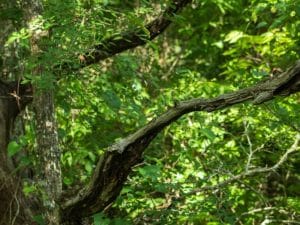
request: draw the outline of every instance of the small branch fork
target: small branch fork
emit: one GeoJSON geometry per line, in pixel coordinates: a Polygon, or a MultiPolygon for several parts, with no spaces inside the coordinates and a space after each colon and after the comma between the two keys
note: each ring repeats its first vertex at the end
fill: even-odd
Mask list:
{"type": "MultiPolygon", "coordinates": [[[[225,108],[242,102],[250,101],[254,104],[260,104],[270,100],[277,96],[287,96],[293,93],[300,91],[300,60],[295,65],[281,74],[263,81],[251,87],[246,88],[214,98],[210,99],[197,98],[177,103],[171,108],[161,115],[134,133],[124,138],[110,146],[98,162],[90,184],[76,195],[70,198],[65,199],[61,206],[64,218],[85,217],[91,215],[102,210],[114,201],[119,194],[126,179],[131,170],[131,168],[142,161],[142,154],[149,144],[156,136],[161,131],[167,126],[181,117],[181,116],[194,111],[203,111],[210,112],[225,108]],[[267,96],[262,98],[260,94],[268,92],[267,96]],[[256,100],[259,96],[259,101],[256,100]]],[[[240,179],[260,173],[265,173],[276,170],[287,158],[290,153],[294,152],[298,145],[299,139],[298,135],[295,143],[281,158],[273,167],[267,168],[248,169],[243,173],[232,177],[225,181],[214,186],[208,186],[194,190],[194,193],[218,188],[240,179]]]]}
{"type": "MultiPolygon", "coordinates": [[[[63,202],[60,206],[60,214],[63,222],[70,220],[78,221],[78,219],[89,216],[104,209],[114,201],[119,194],[128,175],[131,171],[132,167],[138,164],[142,161],[142,154],[149,144],[164,128],[184,115],[191,112],[200,111],[211,112],[222,109],[251,100],[253,104],[258,105],[273,99],[277,96],[288,96],[293,93],[300,91],[300,62],[297,62],[294,66],[277,76],[265,80],[251,87],[246,88],[214,98],[208,99],[198,98],[180,102],[152,121],[132,134],[111,145],[98,161],[94,174],[88,186],[84,188],[76,195],[70,198],[62,198],[63,202]]],[[[83,55],[79,68],[63,63],[53,70],[62,70],[77,69],[99,62],[99,61],[124,51],[144,44],[156,37],[161,33],[169,26],[174,15],[192,0],[173,0],[170,6],[157,18],[145,26],[149,33],[146,35],[143,28],[123,33],[120,39],[115,39],[115,37],[111,37],[105,40],[100,44],[93,47],[90,51],[83,55]]],[[[259,173],[266,173],[277,169],[294,150],[291,148],[273,167],[265,168],[249,169],[243,173],[232,177],[218,185],[225,185],[236,180],[259,173]]],[[[56,149],[53,153],[53,157],[59,159],[56,154],[56,149]]],[[[52,128],[49,123],[45,123],[46,128],[52,128]]],[[[21,84],[19,88],[25,88],[21,84]]],[[[32,94],[32,88],[29,93],[26,94],[32,94]]],[[[202,188],[209,190],[209,187],[202,188]]],[[[20,94],[21,99],[24,95],[20,94]]]]}
{"type": "MultiPolygon", "coordinates": [[[[41,179],[41,186],[47,196],[43,201],[46,214],[46,221],[50,224],[59,224],[61,215],[59,206],[61,189],[62,189],[61,182],[60,153],[58,146],[58,140],[55,116],[55,111],[53,99],[53,90],[44,90],[36,91],[39,87],[28,84],[15,84],[15,82],[3,83],[0,79],[0,84],[10,87],[8,91],[0,90],[0,99],[4,99],[13,104],[13,109],[9,109],[12,113],[14,117],[29,103],[33,101],[36,116],[37,126],[37,134],[38,152],[40,157],[41,179]],[[43,180],[46,182],[44,186],[43,180]]],[[[94,46],[88,51],[82,55],[79,66],[62,62],[60,65],[55,66],[51,72],[56,73],[60,73],[64,70],[77,70],[124,51],[138,46],[143,45],[152,40],[164,31],[171,23],[176,14],[193,0],[171,0],[169,6],[158,17],[148,24],[143,27],[137,27],[136,29],[122,33],[118,37],[112,36],[104,40],[99,44],[94,46]]],[[[132,161],[124,171],[118,171],[115,178],[113,175],[108,181],[106,175],[100,183],[106,185],[102,193],[102,197],[98,198],[99,191],[94,190],[100,190],[98,179],[94,179],[93,184],[86,189],[90,194],[89,196],[90,206],[95,207],[92,211],[84,204],[76,209],[82,209],[82,213],[78,213],[78,217],[89,214],[106,207],[108,202],[112,202],[121,189],[123,183],[124,183],[131,166],[135,165],[136,160],[141,157],[142,150],[156,135],[151,135],[144,140],[140,140],[141,147],[138,154],[134,153],[127,160],[132,161]],[[107,194],[109,199],[102,201],[102,198],[106,198],[105,191],[111,191],[113,195],[107,194]],[[110,186],[113,189],[109,190],[110,186]]],[[[39,30],[32,26],[31,29],[30,45],[32,55],[37,57],[41,53],[39,43],[41,38],[47,38],[49,34],[47,30],[43,30],[42,25],[39,30]]],[[[24,17],[28,22],[39,17],[43,10],[40,0],[36,0],[27,4],[24,10],[24,17]]],[[[119,153],[112,155],[107,155],[112,161],[105,159],[104,170],[109,170],[111,165],[118,164],[123,161],[119,153]]],[[[38,65],[34,69],[33,74],[37,76],[42,76],[44,68],[38,65]]],[[[98,178],[97,171],[94,176],[98,178]]],[[[103,165],[99,165],[101,171],[103,165]]],[[[69,222],[69,218],[64,217],[69,222]]],[[[135,146],[134,150],[139,148],[135,146]]],[[[86,196],[84,192],[82,195],[86,196]]]]}
{"type": "Polygon", "coordinates": [[[249,170],[247,170],[244,172],[237,175],[231,177],[226,180],[215,185],[209,186],[205,186],[194,190],[188,193],[189,195],[192,194],[196,194],[201,192],[210,191],[215,191],[222,187],[223,187],[234,182],[236,182],[246,178],[247,177],[253,176],[259,174],[273,172],[277,170],[280,166],[282,166],[287,159],[290,154],[295,152],[299,150],[299,148],[300,134],[297,134],[294,142],[292,146],[288,149],[286,151],[280,158],[277,162],[277,163],[270,167],[257,168],[249,170]]]}

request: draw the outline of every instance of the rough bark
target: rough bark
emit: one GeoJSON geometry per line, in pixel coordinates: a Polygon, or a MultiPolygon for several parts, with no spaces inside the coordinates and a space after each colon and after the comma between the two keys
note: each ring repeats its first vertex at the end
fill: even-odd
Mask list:
{"type": "MultiPolygon", "coordinates": [[[[142,159],[142,155],[145,149],[161,130],[187,113],[197,111],[205,111],[210,112],[250,100],[256,105],[270,100],[277,96],[287,96],[300,90],[300,63],[298,62],[294,67],[279,75],[261,82],[257,85],[211,99],[194,99],[177,103],[162,115],[134,133],[112,145],[107,150],[99,160],[93,176],[90,183],[74,197],[60,199],[61,189],[61,174],[59,160],[59,153],[55,116],[55,111],[53,97],[53,89],[42,89],[35,85],[34,104],[36,114],[38,153],[40,157],[40,166],[41,170],[40,179],[43,189],[46,224],[59,224],[60,220],[66,224],[80,224],[82,219],[102,210],[113,202],[119,194],[125,181],[133,166],[139,163],[142,159]]],[[[33,92],[30,85],[22,85],[17,82],[7,83],[0,82],[0,89],[0,183],[0,216],[2,224],[31,224],[31,213],[29,209],[30,204],[22,194],[20,186],[20,179],[11,176],[13,165],[7,155],[6,150],[9,139],[9,133],[16,115],[28,102],[32,100],[31,96],[33,92]]],[[[108,38],[85,54],[80,67],[89,65],[128,49],[141,45],[154,38],[166,29],[171,22],[172,16],[191,1],[187,0],[173,0],[171,5],[166,11],[153,21],[145,26],[149,33],[148,37],[143,30],[138,28],[133,31],[124,32],[119,40],[112,37],[108,38]]],[[[24,0],[25,18],[31,19],[40,14],[39,1],[33,0],[24,0]]],[[[40,38],[39,34],[33,31],[31,43],[33,57],[37,57],[42,51],[38,44],[40,38]]],[[[43,65],[36,65],[34,75],[44,77],[43,65]]],[[[70,68],[74,66],[62,63],[59,69],[70,68]]]]}
{"type": "Polygon", "coordinates": [[[57,126],[56,125],[55,112],[53,95],[53,90],[44,90],[40,93],[37,93],[34,97],[34,103],[36,119],[36,127],[37,149],[38,154],[39,158],[39,166],[40,170],[39,179],[39,184],[42,189],[42,199],[45,209],[44,207],[45,220],[47,224],[52,225],[56,225],[60,224],[59,204],[59,200],[62,190],[61,174],[60,157],[60,150],[58,144],[57,126]]]}
{"type": "MultiPolygon", "coordinates": [[[[22,189],[22,181],[14,171],[14,166],[11,159],[7,155],[7,147],[14,121],[17,115],[32,99],[33,89],[30,84],[22,85],[19,82],[22,75],[22,69],[19,65],[19,49],[17,43],[12,44],[4,47],[4,44],[12,31],[16,31],[19,27],[13,19],[9,18],[2,18],[2,13],[0,23],[5,28],[0,32],[4,31],[0,38],[1,46],[0,50],[1,54],[0,66],[2,79],[15,79],[19,81],[15,82],[0,82],[0,166],[0,179],[1,187],[0,198],[1,202],[0,213],[0,224],[31,224],[32,220],[32,214],[28,206],[32,206],[31,201],[23,196],[22,189]]],[[[59,159],[57,134],[55,124],[53,101],[53,90],[40,91],[41,94],[36,95],[37,108],[37,140],[41,147],[39,148],[40,156],[43,160],[42,171],[41,177],[47,182],[40,182],[44,188],[43,194],[43,198],[47,211],[46,220],[50,221],[54,217],[57,222],[45,222],[48,224],[59,224],[58,207],[55,203],[55,210],[50,210],[53,206],[53,199],[58,199],[61,192],[60,170],[59,159]]],[[[0,7],[2,12],[8,12],[12,15],[11,10],[23,9],[22,16],[22,25],[25,26],[29,22],[38,17],[41,12],[41,5],[39,1],[33,0],[25,0],[21,2],[9,1],[1,2],[0,7]]],[[[39,29],[33,29],[31,38],[32,56],[37,58],[41,51],[37,43],[43,36],[39,29]]],[[[40,75],[41,70],[38,68],[33,71],[36,75],[40,75]]]]}
{"type": "MultiPolygon", "coordinates": [[[[40,159],[40,166],[41,170],[40,177],[44,196],[43,200],[45,209],[46,224],[59,224],[59,220],[60,213],[58,203],[61,191],[61,180],[58,143],[54,110],[53,97],[53,90],[49,89],[39,89],[38,85],[33,88],[30,84],[25,85],[18,82],[6,83],[1,82],[0,117],[0,160],[1,164],[0,173],[0,180],[3,185],[1,186],[0,199],[2,203],[0,213],[2,219],[0,224],[31,224],[32,214],[30,210],[31,202],[25,199],[21,190],[21,182],[20,178],[9,176],[13,169],[13,165],[7,155],[6,149],[10,138],[10,131],[16,116],[28,103],[32,101],[33,94],[37,125],[37,134],[38,152],[40,159]]],[[[171,22],[172,16],[192,0],[174,0],[170,6],[157,18],[143,28],[138,28],[132,31],[128,31],[121,34],[122,38],[117,40],[114,36],[107,39],[99,45],[95,46],[88,52],[84,55],[85,59],[77,69],[97,62],[120,52],[145,44],[148,40],[152,40],[167,28],[171,22]],[[149,31],[148,36],[142,31],[146,28],[149,31]]],[[[8,77],[18,79],[22,76],[22,68],[17,67],[19,59],[16,45],[9,48],[0,48],[2,55],[7,55],[0,60],[1,77],[7,79],[8,77]],[[15,66],[11,69],[8,65],[15,66]]],[[[25,0],[18,4],[13,0],[0,5],[2,10],[3,7],[17,7],[18,11],[22,9],[22,21],[21,26],[25,26],[40,14],[42,10],[39,0],[25,0]]],[[[38,46],[39,40],[46,34],[40,29],[33,29],[31,39],[31,51],[32,57],[37,57],[44,51],[38,46]]],[[[17,31],[18,27],[10,20],[1,23],[5,28],[1,34],[0,41],[3,45],[12,31],[17,31]]],[[[37,64],[32,74],[38,76],[43,76],[43,67],[37,64]]],[[[66,219],[68,224],[81,224],[83,220],[79,219],[66,219]]],[[[66,64],[62,63],[61,69],[66,64]]],[[[38,206],[39,210],[44,206],[38,206]]]]}
{"type": "MultiPolygon", "coordinates": [[[[36,130],[37,152],[39,158],[38,167],[40,171],[38,175],[38,184],[41,190],[40,197],[43,204],[43,214],[46,225],[60,225],[60,214],[59,201],[62,190],[61,172],[60,157],[60,153],[55,115],[54,96],[53,84],[49,84],[49,87],[41,87],[39,83],[34,84],[34,93],[33,97],[36,125],[36,130]]],[[[39,27],[35,27],[30,31],[32,32],[30,40],[31,44],[31,51],[32,57],[38,58],[45,50],[40,47],[39,43],[43,38],[47,38],[48,34],[47,30],[44,30],[43,26],[39,27]]],[[[27,11],[30,21],[37,19],[43,11],[41,2],[38,0],[33,0],[29,6],[27,11]]],[[[47,78],[48,75],[44,69],[44,65],[40,65],[37,61],[32,74],[42,80],[47,78]]],[[[31,25],[29,22],[29,29],[31,25]]]]}
{"type": "Polygon", "coordinates": [[[177,103],[162,115],[152,121],[148,124],[131,135],[117,142],[107,149],[105,153],[99,160],[92,179],[89,186],[80,191],[77,195],[70,199],[68,199],[62,204],[63,220],[72,218],[76,220],[79,218],[89,216],[102,210],[114,201],[119,194],[124,183],[133,166],[139,163],[142,159],[142,154],[148,145],[159,132],[167,126],[185,114],[196,111],[203,111],[210,112],[228,107],[240,103],[251,100],[253,104],[260,104],[270,100],[277,96],[287,96],[293,93],[300,91],[300,60],[296,65],[279,75],[261,82],[256,85],[231,93],[222,95],[216,98],[208,99],[199,98],[177,103]]]}

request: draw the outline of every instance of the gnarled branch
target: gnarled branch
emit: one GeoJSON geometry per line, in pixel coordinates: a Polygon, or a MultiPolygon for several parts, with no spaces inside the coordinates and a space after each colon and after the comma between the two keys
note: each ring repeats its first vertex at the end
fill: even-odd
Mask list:
{"type": "Polygon", "coordinates": [[[203,111],[210,112],[228,107],[240,103],[251,100],[253,104],[260,104],[270,100],[277,96],[287,96],[293,93],[300,91],[300,63],[298,60],[297,64],[280,75],[265,80],[253,86],[246,88],[211,99],[206,99],[198,98],[180,102],[157,118],[153,120],[143,127],[134,133],[110,146],[104,154],[99,160],[90,184],[86,188],[82,190],[74,197],[65,201],[62,205],[62,209],[64,218],[72,218],[89,216],[104,209],[108,205],[113,202],[120,192],[125,181],[133,166],[139,163],[142,159],[142,154],[148,145],[156,136],[161,130],[185,114],[196,111],[203,111]]]}

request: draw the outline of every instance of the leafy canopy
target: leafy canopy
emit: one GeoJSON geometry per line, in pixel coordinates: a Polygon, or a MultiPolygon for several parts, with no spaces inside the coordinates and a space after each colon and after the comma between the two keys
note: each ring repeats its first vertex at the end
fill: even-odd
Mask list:
{"type": "MultiPolygon", "coordinates": [[[[127,135],[162,113],[176,101],[196,97],[209,98],[250,85],[270,76],[275,76],[294,62],[299,54],[300,0],[204,0],[194,2],[179,15],[165,33],[145,46],[130,50],[74,73],[63,74],[62,78],[55,87],[57,111],[61,144],[65,188],[71,189],[74,185],[87,182],[91,175],[97,159],[114,140],[127,135]]],[[[107,212],[94,215],[95,224],[260,224],[267,218],[275,221],[300,220],[299,187],[300,183],[299,154],[293,155],[277,172],[247,177],[211,191],[195,193],[194,189],[217,184],[248,169],[273,165],[293,143],[296,133],[300,130],[299,113],[299,94],[287,99],[277,99],[258,107],[245,104],[212,113],[191,113],[166,129],[149,147],[144,156],[145,160],[141,165],[135,167],[115,204],[107,212]],[[255,213],[251,212],[256,209],[263,209],[255,213]]],[[[125,30],[141,27],[157,15],[160,10],[166,7],[165,1],[150,1],[86,0],[68,1],[44,0],[43,26],[53,32],[44,44],[46,50],[42,53],[38,63],[44,64],[49,71],[58,64],[85,53],[89,47],[101,43],[104,39],[113,35],[117,38],[125,30]]],[[[34,135],[32,122],[28,121],[26,127],[28,131],[21,144],[33,150],[34,135]]],[[[23,29],[11,36],[7,45],[18,39],[27,48],[29,31],[23,29]]],[[[8,148],[11,155],[20,150],[18,143],[12,142],[8,148]]],[[[1,17],[20,17],[12,8],[1,17]]],[[[27,60],[28,69],[38,62],[27,60]]],[[[48,86],[49,81],[42,80],[40,85],[48,86]]],[[[49,80],[54,79],[50,71],[49,80]]],[[[26,76],[31,79],[29,71],[26,76]]]]}

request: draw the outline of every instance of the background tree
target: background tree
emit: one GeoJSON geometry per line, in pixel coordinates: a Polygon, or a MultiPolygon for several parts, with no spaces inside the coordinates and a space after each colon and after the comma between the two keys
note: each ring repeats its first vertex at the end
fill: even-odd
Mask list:
{"type": "Polygon", "coordinates": [[[0,206],[1,224],[230,224],[290,224],[299,222],[299,152],[298,94],[284,99],[275,96],[288,96],[300,90],[299,40],[299,1],[266,0],[262,1],[194,1],[186,0],[160,1],[123,1],[81,0],[77,1],[35,0],[12,1],[4,0],[0,4],[0,51],[1,55],[0,110],[0,206]]]}

